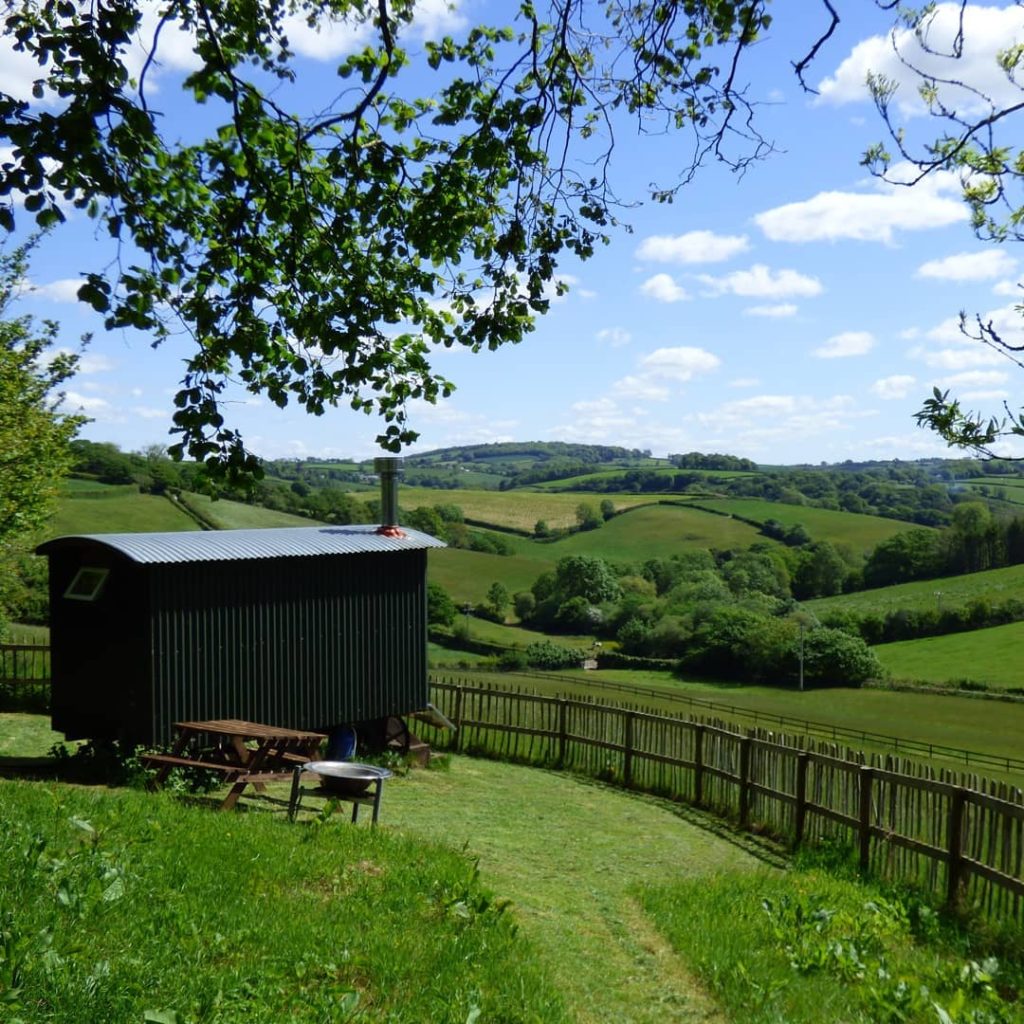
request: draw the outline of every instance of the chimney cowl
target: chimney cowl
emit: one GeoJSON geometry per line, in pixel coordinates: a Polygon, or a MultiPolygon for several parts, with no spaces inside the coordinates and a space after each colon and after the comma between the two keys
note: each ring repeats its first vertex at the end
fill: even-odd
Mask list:
{"type": "Polygon", "coordinates": [[[381,523],[377,531],[378,534],[391,537],[404,537],[405,535],[398,525],[398,478],[402,469],[403,459],[396,457],[375,457],[374,462],[374,470],[379,475],[381,488],[381,523]]]}

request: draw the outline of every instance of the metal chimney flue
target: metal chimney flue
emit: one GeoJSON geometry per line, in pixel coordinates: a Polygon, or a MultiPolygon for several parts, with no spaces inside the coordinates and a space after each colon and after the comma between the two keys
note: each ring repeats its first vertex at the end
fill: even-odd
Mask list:
{"type": "Polygon", "coordinates": [[[374,469],[380,478],[381,492],[381,523],[376,532],[381,535],[393,537],[406,537],[398,524],[399,517],[398,506],[398,479],[401,472],[403,459],[396,457],[376,457],[374,461],[374,469]]]}

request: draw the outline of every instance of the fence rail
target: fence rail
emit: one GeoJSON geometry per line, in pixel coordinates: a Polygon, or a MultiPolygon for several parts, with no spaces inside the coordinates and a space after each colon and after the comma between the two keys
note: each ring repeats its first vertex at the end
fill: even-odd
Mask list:
{"type": "Polygon", "coordinates": [[[514,760],[555,765],[697,805],[738,820],[741,826],[766,830],[797,845],[834,838],[854,845],[862,868],[891,879],[922,886],[951,904],[968,904],[989,917],[1020,920],[1024,906],[1024,796],[1019,789],[955,771],[917,765],[895,754],[872,755],[802,736],[778,735],[757,728],[741,733],[721,722],[656,714],[609,703],[502,690],[492,686],[433,681],[431,701],[458,727],[452,735],[425,726],[426,737],[435,747],[491,754],[514,760]]]}
{"type": "MultiPolygon", "coordinates": [[[[835,742],[866,744],[903,755],[933,759],[940,758],[967,768],[1024,773],[1024,758],[970,750],[947,745],[846,727],[773,712],[766,712],[659,688],[642,686],[601,679],[600,688],[635,697],[655,698],[687,707],[691,712],[717,714],[750,721],[755,725],[771,724],[835,742]]],[[[523,678],[567,683],[578,687],[587,685],[587,680],[555,673],[513,672],[501,674],[523,678]]]]}
{"type": "Polygon", "coordinates": [[[48,707],[50,695],[50,649],[48,645],[21,644],[0,644],[0,709],[14,711],[43,711],[48,707]]]}

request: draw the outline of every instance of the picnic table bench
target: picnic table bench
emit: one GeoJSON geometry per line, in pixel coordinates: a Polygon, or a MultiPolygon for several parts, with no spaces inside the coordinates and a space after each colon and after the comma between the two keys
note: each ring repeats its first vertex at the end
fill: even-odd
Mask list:
{"type": "Polygon", "coordinates": [[[220,773],[232,786],[221,806],[223,810],[233,808],[247,785],[253,784],[258,791],[263,791],[267,782],[289,780],[295,768],[314,759],[326,735],[318,732],[289,729],[236,719],[175,722],[176,739],[169,753],[143,755],[141,760],[158,768],[153,784],[156,788],[163,785],[172,769],[178,767],[198,768],[220,773]]]}

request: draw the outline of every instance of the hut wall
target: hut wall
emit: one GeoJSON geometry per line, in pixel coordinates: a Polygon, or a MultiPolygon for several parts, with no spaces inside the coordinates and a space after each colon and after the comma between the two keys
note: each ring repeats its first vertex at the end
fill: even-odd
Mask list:
{"type": "Polygon", "coordinates": [[[149,658],[149,617],[144,597],[140,590],[140,567],[111,552],[94,547],[84,552],[76,551],[50,555],[50,604],[51,634],[60,640],[52,645],[51,719],[53,728],[69,739],[125,739],[145,736],[150,716],[149,658]],[[81,566],[104,568],[110,572],[96,601],[78,601],[63,596],[81,566]]]}
{"type": "Polygon", "coordinates": [[[268,722],[291,728],[323,728],[422,709],[427,700],[425,550],[405,552],[146,566],[152,622],[152,699],[149,742],[166,742],[176,720],[229,717],[268,722]]]}

